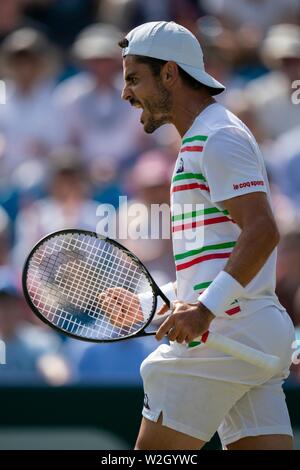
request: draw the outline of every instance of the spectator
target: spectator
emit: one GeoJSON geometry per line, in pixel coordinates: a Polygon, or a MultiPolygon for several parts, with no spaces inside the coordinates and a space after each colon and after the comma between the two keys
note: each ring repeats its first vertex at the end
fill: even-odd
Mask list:
{"type": "Polygon", "coordinates": [[[11,251],[11,239],[12,235],[11,230],[11,222],[7,213],[0,205],[0,285],[8,283],[17,287],[17,276],[12,266],[11,251]]]}
{"type": "Polygon", "coordinates": [[[266,158],[273,180],[281,194],[287,198],[297,214],[299,224],[300,222],[300,213],[299,209],[300,197],[300,143],[299,139],[300,129],[300,125],[284,133],[267,149],[266,158]]]}
{"type": "Polygon", "coordinates": [[[125,180],[125,193],[131,191],[132,197],[127,203],[120,206],[118,217],[119,228],[118,233],[121,237],[120,242],[136,254],[145,264],[159,285],[169,282],[175,278],[175,267],[172,253],[170,229],[170,215],[169,211],[170,197],[169,188],[173,167],[172,156],[164,150],[153,150],[142,154],[133,168],[128,174],[125,180]],[[160,206],[163,208],[161,216],[155,214],[154,210],[160,206]]]}
{"type": "Polygon", "coordinates": [[[53,174],[50,180],[50,192],[49,196],[34,203],[20,212],[16,221],[16,245],[14,251],[14,257],[17,267],[21,268],[26,255],[35,243],[42,237],[50,232],[64,228],[78,228],[82,229],[95,230],[96,224],[96,217],[97,203],[89,198],[89,193],[90,187],[81,163],[77,162],[74,153],[66,154],[66,149],[59,149],[53,156],[53,163],[55,162],[53,174]]]}
{"type": "Polygon", "coordinates": [[[235,114],[238,118],[242,120],[251,131],[257,141],[261,144],[263,143],[265,137],[261,130],[260,126],[258,124],[253,110],[252,105],[248,98],[243,89],[231,89],[225,98],[225,102],[228,109],[235,114]]]}
{"type": "Polygon", "coordinates": [[[42,33],[29,28],[23,28],[14,32],[5,39],[1,50],[5,61],[7,72],[7,97],[5,106],[0,106],[0,131],[4,139],[4,146],[1,173],[2,180],[11,177],[20,166],[34,162],[34,168],[39,168],[39,172],[45,169],[45,162],[50,150],[60,142],[60,127],[53,104],[52,95],[54,87],[54,76],[55,72],[54,61],[50,44],[42,33]]]}
{"type": "Polygon", "coordinates": [[[267,65],[273,69],[270,73],[250,82],[246,91],[249,101],[252,103],[256,121],[264,135],[265,140],[269,141],[276,138],[285,132],[295,127],[300,125],[300,117],[299,108],[292,101],[291,96],[293,92],[292,83],[300,78],[300,26],[288,24],[281,24],[271,28],[268,33],[262,47],[262,55],[263,59],[267,65]]]}
{"type": "Polygon", "coordinates": [[[26,13],[35,20],[45,25],[49,31],[49,35],[53,41],[61,47],[67,47],[71,45],[75,37],[79,32],[83,28],[93,21],[95,13],[97,0],[29,0],[28,5],[26,8],[26,13]]]}
{"type": "Polygon", "coordinates": [[[60,342],[58,338],[54,333],[39,326],[33,325],[27,321],[23,301],[18,295],[13,285],[8,283],[0,286],[0,339],[5,342],[6,356],[6,364],[1,366],[0,382],[7,384],[22,384],[26,383],[31,384],[35,382],[45,382],[44,374],[39,368],[39,360],[44,356],[50,354],[57,354],[60,347],[60,342]]]}
{"type": "Polygon", "coordinates": [[[244,28],[247,29],[249,34],[258,30],[261,37],[272,25],[284,22],[297,21],[297,16],[299,19],[300,9],[298,0],[211,0],[202,0],[201,2],[204,9],[207,13],[218,16],[228,28],[232,30],[236,30],[244,28]]]}
{"type": "Polygon", "coordinates": [[[90,168],[92,174],[98,173],[99,167],[106,172],[110,169],[109,173],[111,178],[121,162],[136,155],[141,145],[141,128],[136,119],[136,111],[127,107],[120,98],[121,91],[118,82],[120,75],[120,51],[117,43],[121,34],[116,28],[106,24],[96,24],[88,27],[81,32],[73,47],[74,54],[86,71],[63,82],[57,89],[56,102],[63,116],[61,120],[65,126],[67,143],[78,145],[90,168]]]}
{"type": "MultiPolygon", "coordinates": [[[[294,230],[283,237],[279,245],[278,250],[277,273],[277,294],[282,305],[286,308],[290,315],[295,326],[300,326],[299,310],[295,311],[296,301],[295,296],[300,285],[300,231],[294,230]]],[[[297,304],[297,310],[298,308],[298,302],[297,304]]]]}
{"type": "MultiPolygon", "coordinates": [[[[279,246],[277,269],[277,288],[276,290],[281,303],[285,306],[290,315],[295,326],[296,338],[299,342],[294,347],[296,355],[296,348],[299,352],[300,330],[300,236],[299,225],[297,230],[289,233],[284,236],[279,246]]],[[[300,386],[300,373],[299,364],[292,364],[290,376],[287,382],[287,386],[300,386]]]]}
{"type": "Polygon", "coordinates": [[[17,29],[25,27],[29,27],[41,30],[47,29],[40,23],[30,18],[25,12],[28,1],[26,0],[1,0],[0,5],[0,44],[5,37],[17,29]]]}
{"type": "MultiPolygon", "coordinates": [[[[114,25],[123,31],[128,31],[132,25],[137,25],[144,21],[144,11],[143,2],[140,0],[102,0],[99,2],[98,13],[98,19],[102,22],[109,23],[114,25]]],[[[165,2],[159,2],[163,9],[165,2]]],[[[152,5],[155,3],[151,1],[152,5]]],[[[148,3],[148,0],[147,1],[144,3],[148,3]]]]}

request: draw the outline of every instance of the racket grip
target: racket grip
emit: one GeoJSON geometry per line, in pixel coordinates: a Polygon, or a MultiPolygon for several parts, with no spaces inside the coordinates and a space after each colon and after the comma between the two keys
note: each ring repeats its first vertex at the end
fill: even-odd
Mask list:
{"type": "Polygon", "coordinates": [[[274,373],[278,371],[280,366],[280,357],[268,354],[243,344],[237,341],[214,332],[206,332],[202,337],[194,340],[194,341],[201,340],[201,342],[205,343],[207,347],[213,348],[239,359],[274,373]]]}

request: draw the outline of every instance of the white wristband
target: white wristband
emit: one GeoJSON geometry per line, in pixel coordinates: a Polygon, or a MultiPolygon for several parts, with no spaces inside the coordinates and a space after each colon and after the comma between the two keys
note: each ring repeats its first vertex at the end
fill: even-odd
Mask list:
{"type": "Polygon", "coordinates": [[[243,286],[237,281],[228,273],[224,271],[221,271],[207,289],[198,297],[198,301],[199,301],[206,307],[217,317],[226,317],[228,316],[225,312],[233,301],[243,296],[245,290],[243,286]]]}
{"type": "MultiPolygon", "coordinates": [[[[149,319],[148,318],[150,306],[149,303],[153,304],[152,303],[153,293],[150,291],[138,295],[140,301],[141,307],[145,320],[149,319]]],[[[174,283],[170,282],[160,287],[161,290],[172,303],[176,298],[176,293],[174,287],[174,283]]],[[[157,307],[156,312],[166,303],[158,295],[157,300],[157,307]]],[[[157,317],[155,314],[153,321],[157,320],[159,318],[160,320],[165,318],[164,315],[157,317]]],[[[168,315],[171,313],[169,312],[166,314],[168,315]]]]}

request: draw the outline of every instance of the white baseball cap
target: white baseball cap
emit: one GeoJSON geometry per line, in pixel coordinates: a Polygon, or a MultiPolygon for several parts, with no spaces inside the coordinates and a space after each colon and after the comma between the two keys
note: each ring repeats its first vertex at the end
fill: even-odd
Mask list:
{"type": "Polygon", "coordinates": [[[194,35],[186,28],[174,22],[157,21],[159,22],[149,22],[136,27],[127,34],[128,46],[123,49],[122,53],[123,57],[130,54],[150,57],[168,61],[174,61],[187,73],[199,82],[213,89],[211,94],[215,95],[220,93],[225,90],[224,86],[205,71],[203,57],[203,53],[200,44],[194,35]]]}

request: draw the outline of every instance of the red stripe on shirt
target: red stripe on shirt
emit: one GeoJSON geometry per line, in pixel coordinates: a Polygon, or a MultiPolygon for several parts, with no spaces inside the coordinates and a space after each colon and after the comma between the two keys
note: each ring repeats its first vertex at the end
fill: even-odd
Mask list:
{"type": "Polygon", "coordinates": [[[181,148],[180,153],[187,152],[202,152],[203,150],[203,146],[186,146],[181,148]]]}
{"type": "Polygon", "coordinates": [[[207,185],[199,183],[191,183],[189,184],[180,185],[176,186],[172,186],[171,192],[175,192],[188,190],[199,189],[209,191],[209,187],[207,185]]]}
{"type": "Polygon", "coordinates": [[[190,229],[205,225],[218,224],[218,223],[229,222],[233,222],[229,218],[225,216],[220,216],[222,217],[218,217],[202,220],[196,221],[184,224],[178,225],[172,227],[172,233],[176,232],[190,229]]]}
{"type": "Polygon", "coordinates": [[[186,269],[196,264],[200,264],[202,262],[214,259],[220,259],[229,258],[231,254],[231,252],[229,253],[219,253],[211,254],[196,258],[186,263],[183,263],[177,266],[176,267],[176,271],[180,271],[181,270],[186,269]]]}
{"type": "Polygon", "coordinates": [[[235,307],[231,309],[225,311],[225,313],[229,315],[233,315],[241,311],[240,307],[235,307]]]}

